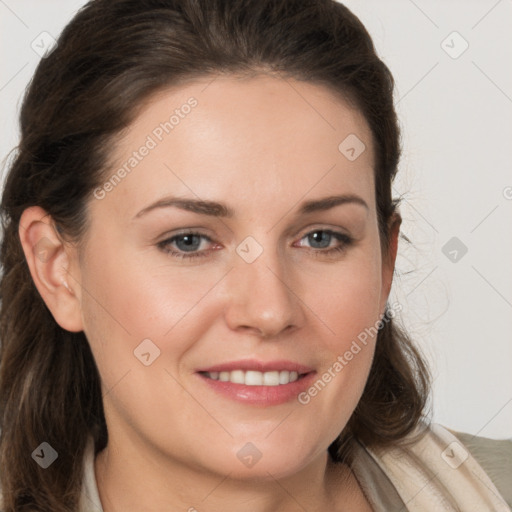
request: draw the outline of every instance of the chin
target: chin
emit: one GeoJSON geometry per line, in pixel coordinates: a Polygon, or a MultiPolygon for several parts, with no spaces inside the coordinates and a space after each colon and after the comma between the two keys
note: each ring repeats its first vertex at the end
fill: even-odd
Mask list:
{"type": "Polygon", "coordinates": [[[211,453],[208,461],[203,460],[204,464],[217,473],[224,475],[229,475],[230,479],[259,481],[263,482],[286,478],[300,472],[315,460],[322,453],[328,451],[312,447],[299,449],[297,444],[288,444],[260,443],[258,448],[257,441],[253,443],[247,441],[230,448],[223,452],[223,454],[211,453]],[[227,457],[226,452],[230,452],[227,457]]]}
{"type": "Polygon", "coordinates": [[[281,458],[277,460],[274,455],[263,460],[263,457],[255,464],[251,467],[247,467],[240,463],[230,464],[225,474],[229,474],[229,478],[234,480],[258,482],[262,483],[277,480],[285,479],[298,473],[307,466],[307,462],[301,458],[297,457],[292,458],[288,456],[285,460],[281,458]]]}

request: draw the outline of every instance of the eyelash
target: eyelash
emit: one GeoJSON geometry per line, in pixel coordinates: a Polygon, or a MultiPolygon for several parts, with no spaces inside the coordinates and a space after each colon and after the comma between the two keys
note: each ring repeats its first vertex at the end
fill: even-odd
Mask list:
{"type": "MultiPolygon", "coordinates": [[[[208,236],[198,232],[190,231],[175,235],[158,243],[157,246],[166,253],[176,258],[192,260],[192,259],[205,257],[209,255],[209,251],[205,250],[198,252],[180,252],[169,248],[170,244],[181,237],[194,236],[198,236],[212,243],[212,239],[208,236]]],[[[301,240],[315,233],[327,233],[340,241],[341,245],[326,249],[321,249],[309,248],[317,257],[334,256],[343,253],[354,241],[351,237],[343,233],[334,231],[327,229],[317,229],[309,232],[304,235],[301,240]]]]}

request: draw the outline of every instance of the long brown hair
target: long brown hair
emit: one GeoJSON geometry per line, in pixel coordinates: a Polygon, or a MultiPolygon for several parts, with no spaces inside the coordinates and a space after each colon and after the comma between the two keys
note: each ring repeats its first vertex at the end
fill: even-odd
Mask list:
{"type": "MultiPolygon", "coordinates": [[[[400,155],[399,128],[393,102],[394,81],[391,73],[377,55],[370,36],[357,17],[344,6],[331,0],[93,0],[83,7],[61,33],[56,48],[40,62],[24,98],[20,114],[21,138],[5,184],[1,206],[3,230],[0,329],[0,476],[4,512],[28,510],[60,512],[77,510],[83,473],[83,457],[88,435],[94,438],[96,454],[106,446],[108,440],[98,371],[85,334],[65,331],[54,320],[31,279],[18,236],[19,218],[26,207],[37,205],[46,210],[66,238],[79,241],[87,229],[87,204],[94,189],[104,183],[111,144],[133,120],[141,106],[155,93],[193,78],[221,73],[246,74],[264,72],[325,85],[361,111],[371,129],[375,151],[375,192],[383,255],[388,250],[389,222],[397,206],[390,192],[400,155]],[[31,452],[45,440],[59,453],[57,461],[44,470],[32,460],[31,452]]],[[[427,368],[406,334],[390,319],[380,328],[373,365],[362,397],[346,428],[328,450],[337,461],[347,456],[353,438],[371,447],[398,442],[415,428],[424,412],[430,386],[427,368]]]]}

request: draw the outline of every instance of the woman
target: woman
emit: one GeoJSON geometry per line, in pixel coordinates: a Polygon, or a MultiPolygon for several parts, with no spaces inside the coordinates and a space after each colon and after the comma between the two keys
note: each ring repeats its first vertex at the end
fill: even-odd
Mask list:
{"type": "Polygon", "coordinates": [[[511,444],[464,437],[429,423],[425,408],[429,387],[428,372],[417,349],[392,320],[402,304],[388,304],[401,220],[390,190],[399,158],[399,131],[392,98],[393,77],[376,55],[369,35],[354,14],[336,2],[180,0],[95,0],[86,5],[64,30],[54,51],[41,61],[22,106],[20,150],[8,174],[2,201],[3,224],[0,392],[2,408],[0,450],[3,511],[234,510],[268,511],[315,510],[508,510],[506,459],[511,444]]]}

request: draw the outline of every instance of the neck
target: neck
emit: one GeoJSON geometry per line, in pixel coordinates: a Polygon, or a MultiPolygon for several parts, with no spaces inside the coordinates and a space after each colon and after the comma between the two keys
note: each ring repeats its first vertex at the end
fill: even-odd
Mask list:
{"type": "Polygon", "coordinates": [[[214,473],[173,460],[156,460],[130,443],[122,443],[122,451],[110,439],[109,444],[96,458],[94,463],[98,490],[104,512],[117,512],[129,510],[175,510],[193,512],[223,512],[240,511],[240,505],[253,512],[289,512],[302,509],[308,511],[333,510],[372,510],[362,507],[362,494],[355,478],[346,465],[334,463],[326,451],[299,472],[285,478],[278,479],[269,474],[255,479],[234,479],[227,475],[214,473]]]}

